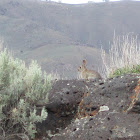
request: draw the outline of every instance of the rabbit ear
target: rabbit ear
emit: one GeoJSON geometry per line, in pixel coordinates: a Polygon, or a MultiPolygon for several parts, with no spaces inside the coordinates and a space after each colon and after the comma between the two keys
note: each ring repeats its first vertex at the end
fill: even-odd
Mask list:
{"type": "Polygon", "coordinates": [[[85,65],[86,64],[86,60],[83,60],[83,64],[85,65]]]}

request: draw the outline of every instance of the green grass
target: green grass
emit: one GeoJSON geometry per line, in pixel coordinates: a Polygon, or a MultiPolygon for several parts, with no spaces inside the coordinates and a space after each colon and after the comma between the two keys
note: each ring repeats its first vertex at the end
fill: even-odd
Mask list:
{"type": "Polygon", "coordinates": [[[135,73],[136,74],[140,74],[140,65],[135,65],[137,66],[129,67],[125,67],[117,69],[111,74],[110,73],[109,77],[114,77],[126,74],[135,73]]]}

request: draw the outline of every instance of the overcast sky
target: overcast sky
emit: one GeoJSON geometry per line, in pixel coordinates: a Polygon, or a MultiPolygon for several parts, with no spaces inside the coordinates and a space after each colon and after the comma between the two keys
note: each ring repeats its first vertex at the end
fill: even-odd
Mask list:
{"type": "MultiPolygon", "coordinates": [[[[61,2],[66,3],[76,4],[81,3],[88,3],[86,2],[91,1],[102,2],[102,0],[60,0],[61,1],[61,2]]],[[[52,0],[55,1],[57,1],[58,3],[59,0],[52,0]]]]}
{"type": "MultiPolygon", "coordinates": [[[[99,2],[103,2],[103,0],[51,0],[53,1],[57,1],[55,2],[61,1],[63,3],[78,4],[81,3],[87,3],[88,1],[99,2]]],[[[112,1],[120,1],[118,0],[109,0],[112,1]]]]}
{"type": "MultiPolygon", "coordinates": [[[[57,2],[61,1],[63,3],[75,4],[86,3],[89,1],[98,2],[103,2],[103,0],[50,0],[52,1],[56,1],[57,2]]],[[[119,0],[109,0],[112,1],[121,1],[119,0]]],[[[45,1],[47,0],[43,0],[41,1],[45,1]]],[[[140,1],[140,0],[136,0],[136,1],[140,1]]]]}

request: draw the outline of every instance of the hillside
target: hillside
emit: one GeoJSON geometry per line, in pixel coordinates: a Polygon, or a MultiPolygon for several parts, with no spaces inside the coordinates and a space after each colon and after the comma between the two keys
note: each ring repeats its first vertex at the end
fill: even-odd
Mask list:
{"type": "Polygon", "coordinates": [[[97,70],[97,64],[101,64],[100,55],[100,47],[103,46],[107,51],[109,46],[109,41],[111,41],[115,30],[117,34],[125,34],[131,32],[139,35],[140,31],[139,24],[140,26],[140,18],[139,20],[140,13],[139,9],[140,5],[140,2],[123,2],[101,3],[95,3],[80,5],[70,5],[51,2],[35,2],[29,1],[7,0],[0,0],[0,35],[4,38],[6,46],[12,50],[16,56],[25,60],[28,62],[32,59],[37,59],[44,69],[50,71],[58,70],[63,75],[68,68],[68,73],[75,73],[78,65],[79,65],[83,58],[89,60],[90,67],[94,66],[97,70]],[[81,52],[76,48],[80,47],[81,52]],[[67,69],[62,69],[65,67],[67,69]]]}

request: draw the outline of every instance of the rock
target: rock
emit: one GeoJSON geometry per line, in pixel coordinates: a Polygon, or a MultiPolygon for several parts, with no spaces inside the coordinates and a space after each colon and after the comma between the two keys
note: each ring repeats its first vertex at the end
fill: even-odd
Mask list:
{"type": "Polygon", "coordinates": [[[124,138],[134,136],[138,134],[139,134],[140,126],[138,122],[139,120],[139,116],[135,114],[127,115],[128,114],[117,113],[105,112],[101,112],[96,115],[92,117],[87,117],[81,118],[79,121],[78,119],[73,122],[73,123],[63,130],[61,131],[60,136],[55,136],[51,139],[54,140],[95,140],[112,140],[116,138],[124,138]]]}
{"type": "Polygon", "coordinates": [[[83,97],[84,93],[86,92],[86,88],[85,83],[84,81],[72,80],[60,80],[62,81],[57,81],[53,86],[51,92],[50,90],[49,98],[49,102],[46,107],[48,111],[50,111],[58,114],[63,117],[66,116],[70,115],[75,114],[75,110],[76,110],[83,97]]]}
{"type": "Polygon", "coordinates": [[[79,105],[79,113],[78,117],[93,116],[99,111],[102,106],[104,106],[108,107],[110,112],[128,112],[130,109],[133,110],[138,113],[140,108],[139,107],[136,111],[136,106],[139,106],[139,100],[134,100],[136,99],[135,96],[139,97],[139,93],[140,93],[138,81],[139,77],[136,75],[126,75],[124,76],[120,76],[110,79],[109,79],[104,82],[102,81],[98,83],[98,87],[94,82],[91,82],[87,84],[88,88],[89,89],[87,94],[84,97],[79,105]],[[135,104],[135,106],[132,105],[135,104]],[[136,90],[137,87],[137,92],[136,90]],[[136,103],[131,103],[134,102],[136,103]]]}
{"type": "Polygon", "coordinates": [[[140,140],[140,134],[139,136],[135,136],[124,138],[117,138],[113,140],[140,140]]]}
{"type": "Polygon", "coordinates": [[[49,104],[45,106],[48,111],[48,116],[47,120],[40,124],[38,124],[38,134],[47,138],[54,140],[115,140],[120,140],[131,139],[137,140],[139,136],[140,126],[140,114],[139,116],[140,110],[140,75],[134,75],[130,74],[128,75],[120,76],[113,78],[105,80],[93,80],[89,81],[75,80],[65,80],[57,81],[53,86],[50,92],[49,97],[49,104]]]}
{"type": "Polygon", "coordinates": [[[140,78],[138,82],[138,83],[134,90],[134,93],[131,97],[130,95],[131,103],[128,108],[127,111],[127,112],[132,113],[140,113],[140,78]]]}
{"type": "Polygon", "coordinates": [[[49,94],[49,102],[46,106],[46,108],[48,112],[48,116],[46,120],[44,122],[37,124],[38,130],[38,135],[44,135],[48,137],[48,132],[50,136],[56,133],[57,131],[58,133],[60,129],[64,129],[67,125],[69,125],[77,112],[77,109],[80,102],[83,97],[84,93],[86,90],[85,82],[84,81],[72,80],[59,80],[61,81],[57,81],[53,84],[52,89],[49,94]]]}

